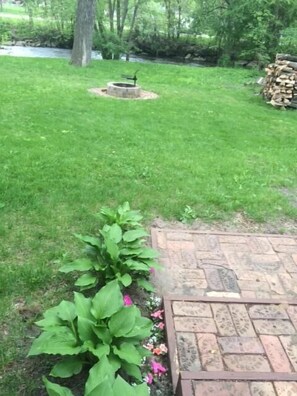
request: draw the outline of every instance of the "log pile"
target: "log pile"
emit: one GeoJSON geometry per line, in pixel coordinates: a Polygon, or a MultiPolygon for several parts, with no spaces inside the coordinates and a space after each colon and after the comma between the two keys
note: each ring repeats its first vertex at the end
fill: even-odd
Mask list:
{"type": "Polygon", "coordinates": [[[276,107],[287,108],[285,107],[297,108],[297,56],[293,56],[284,54],[277,54],[275,63],[269,64],[265,70],[267,74],[266,75],[265,82],[262,93],[265,99],[272,105],[276,107]]]}

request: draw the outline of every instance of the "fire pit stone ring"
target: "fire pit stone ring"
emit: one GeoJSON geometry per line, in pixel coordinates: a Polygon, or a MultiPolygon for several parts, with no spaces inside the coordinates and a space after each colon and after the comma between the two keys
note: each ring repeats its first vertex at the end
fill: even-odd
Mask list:
{"type": "Polygon", "coordinates": [[[107,84],[107,95],[123,98],[139,98],[141,95],[141,87],[133,84],[128,83],[116,82],[111,82],[107,84]]]}

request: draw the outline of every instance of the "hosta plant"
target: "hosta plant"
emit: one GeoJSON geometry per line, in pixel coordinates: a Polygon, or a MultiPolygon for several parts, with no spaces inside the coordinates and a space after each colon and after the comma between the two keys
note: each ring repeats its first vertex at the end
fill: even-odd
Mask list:
{"type": "MultiPolygon", "coordinates": [[[[62,359],[54,366],[50,374],[52,377],[68,378],[81,372],[84,366],[91,367],[90,374],[87,385],[91,380],[95,366],[103,360],[108,362],[114,372],[133,378],[138,381],[142,380],[140,368],[143,357],[148,356],[148,351],[141,346],[144,339],[151,335],[152,323],[150,319],[141,316],[140,310],[134,305],[125,306],[118,281],[112,281],[105,286],[92,298],[88,298],[79,293],[74,293],[74,302],[63,301],[57,306],[48,310],[43,314],[44,318],[36,323],[42,330],[40,336],[34,340],[28,355],[32,356],[42,354],[61,355],[62,359]]],[[[85,394],[94,396],[97,394],[90,392],[85,394]]]]}
{"type": "MultiPolygon", "coordinates": [[[[115,371],[113,366],[109,362],[107,358],[104,355],[99,362],[94,365],[90,371],[89,377],[85,385],[84,396],[149,396],[149,391],[147,386],[145,383],[133,386],[127,382],[119,375],[115,376],[115,371]]],[[[49,396],[74,396],[70,389],[51,382],[44,377],[43,380],[49,396]]]]}
{"type": "Polygon", "coordinates": [[[146,231],[142,228],[139,222],[142,218],[137,211],[131,211],[128,202],[118,208],[116,211],[106,208],[101,209],[101,221],[105,222],[97,236],[89,236],[75,235],[86,244],[85,257],[67,264],[60,268],[61,272],[66,273],[74,271],[85,272],[76,281],[75,285],[81,287],[82,290],[95,287],[101,286],[114,279],[118,280],[123,287],[129,287],[134,281],[139,286],[144,288],[149,291],[153,291],[153,287],[149,281],[149,276],[151,268],[160,268],[155,260],[158,253],[154,250],[145,246],[145,239],[148,235],[146,231]]]}

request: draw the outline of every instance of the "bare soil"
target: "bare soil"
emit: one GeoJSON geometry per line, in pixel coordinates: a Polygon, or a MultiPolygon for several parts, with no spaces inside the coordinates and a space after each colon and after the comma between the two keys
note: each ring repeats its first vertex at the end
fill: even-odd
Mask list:
{"type": "Polygon", "coordinates": [[[139,98],[124,98],[111,96],[107,94],[107,92],[106,88],[92,88],[87,91],[98,96],[109,98],[125,100],[148,100],[157,99],[159,96],[156,94],[152,92],[142,90],[139,98]]]}
{"type": "Polygon", "coordinates": [[[297,221],[284,218],[280,218],[276,220],[258,223],[248,218],[243,213],[237,213],[232,219],[224,221],[218,221],[206,222],[198,219],[192,222],[191,224],[187,223],[186,224],[179,221],[166,221],[160,218],[157,218],[152,222],[151,226],[157,228],[177,228],[183,230],[190,230],[220,232],[252,233],[259,234],[290,234],[297,235],[297,221]]]}

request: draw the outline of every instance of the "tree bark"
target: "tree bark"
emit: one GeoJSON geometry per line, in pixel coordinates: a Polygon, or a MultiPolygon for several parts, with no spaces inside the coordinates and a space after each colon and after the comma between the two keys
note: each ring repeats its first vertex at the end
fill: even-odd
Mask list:
{"type": "Polygon", "coordinates": [[[74,65],[83,67],[88,65],[91,61],[91,57],[93,37],[93,31],[95,19],[95,8],[96,0],[78,0],[76,13],[76,17],[74,33],[74,41],[71,59],[71,63],[74,65]]]}

